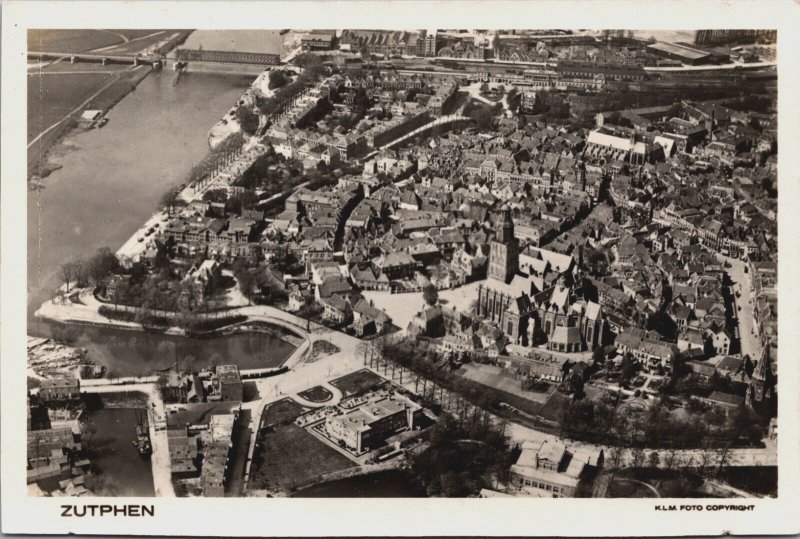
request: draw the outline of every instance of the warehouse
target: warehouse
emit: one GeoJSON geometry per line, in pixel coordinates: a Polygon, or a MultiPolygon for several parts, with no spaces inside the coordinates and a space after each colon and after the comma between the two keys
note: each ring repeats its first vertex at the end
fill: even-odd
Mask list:
{"type": "Polygon", "coordinates": [[[690,65],[700,65],[708,62],[712,54],[705,51],[680,44],[659,42],[647,46],[648,51],[654,54],[664,57],[681,61],[682,63],[690,65]]]}

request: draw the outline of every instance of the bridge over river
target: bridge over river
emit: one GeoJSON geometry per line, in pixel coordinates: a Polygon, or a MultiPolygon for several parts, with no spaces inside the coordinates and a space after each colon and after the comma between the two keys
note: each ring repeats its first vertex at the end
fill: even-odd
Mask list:
{"type": "Polygon", "coordinates": [[[163,58],[161,54],[119,53],[89,52],[42,51],[27,51],[28,58],[34,60],[55,59],[68,59],[72,64],[77,61],[98,62],[104,65],[110,63],[118,63],[140,65],[149,64],[155,67],[162,67],[163,58]]]}
{"type": "Polygon", "coordinates": [[[281,60],[279,54],[265,53],[185,49],[179,49],[175,51],[173,69],[186,69],[203,71],[225,69],[243,70],[255,73],[260,72],[269,67],[280,64],[281,60]]]}

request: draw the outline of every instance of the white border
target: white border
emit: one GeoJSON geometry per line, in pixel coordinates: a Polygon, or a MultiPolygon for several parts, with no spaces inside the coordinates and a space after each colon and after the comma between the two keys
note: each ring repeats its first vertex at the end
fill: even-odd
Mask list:
{"type": "MultiPolygon", "coordinates": [[[[163,535],[420,535],[676,535],[797,533],[800,529],[798,457],[800,453],[797,356],[800,333],[792,330],[797,326],[798,254],[800,231],[793,202],[799,200],[800,56],[800,5],[789,0],[732,1],[630,1],[444,2],[197,2],[108,3],[90,2],[4,2],[2,25],[2,167],[0,287],[0,341],[2,345],[2,531],[6,533],[58,533],[163,535]],[[392,28],[469,27],[492,28],[631,28],[635,29],[774,28],[779,29],[779,127],[780,328],[779,499],[742,501],[756,506],[752,512],[655,512],[653,500],[437,499],[413,500],[371,499],[201,499],[151,500],[157,509],[155,518],[60,518],[58,507],[65,499],[27,498],[25,486],[25,425],[23,409],[25,381],[26,241],[19,223],[25,223],[26,194],[25,127],[26,119],[25,32],[27,28],[74,28],[392,28]]],[[[142,499],[113,498],[111,503],[150,502],[142,499]]],[[[705,504],[703,500],[676,500],[672,502],[705,504]]]]}

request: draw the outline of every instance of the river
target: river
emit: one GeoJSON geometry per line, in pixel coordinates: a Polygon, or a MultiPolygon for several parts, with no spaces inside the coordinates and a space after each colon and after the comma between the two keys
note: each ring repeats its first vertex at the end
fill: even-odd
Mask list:
{"type": "Polygon", "coordinates": [[[280,54],[283,41],[283,36],[276,30],[238,30],[230,31],[208,30],[195,30],[182,46],[182,48],[212,50],[280,54]]]}
{"type": "Polygon", "coordinates": [[[58,267],[69,259],[89,256],[103,245],[115,250],[159,208],[160,199],[165,192],[183,183],[189,171],[208,152],[207,131],[238,99],[253,77],[187,73],[176,86],[172,85],[172,71],[166,70],[151,74],[108,113],[109,121],[105,127],[77,133],[67,138],[66,143],[75,147],[54,160],[64,167],[44,179],[44,189],[29,192],[27,201],[28,307],[29,333],[41,333],[42,329],[31,315],[44,300],[48,299],[59,284],[58,267]]]}

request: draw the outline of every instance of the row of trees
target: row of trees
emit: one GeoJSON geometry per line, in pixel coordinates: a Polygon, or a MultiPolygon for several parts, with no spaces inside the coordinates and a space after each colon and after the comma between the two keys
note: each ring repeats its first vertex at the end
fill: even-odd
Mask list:
{"type": "Polygon", "coordinates": [[[96,284],[100,282],[110,275],[119,271],[120,265],[116,255],[107,247],[102,247],[92,256],[87,259],[77,259],[65,262],[59,267],[59,274],[62,282],[65,286],[68,293],[72,284],[74,284],[78,287],[85,287],[91,284],[96,284]]]}
{"type": "Polygon", "coordinates": [[[245,140],[244,135],[240,132],[231,134],[227,137],[219,144],[210,150],[203,160],[192,168],[186,181],[193,184],[201,182],[206,178],[215,176],[234,161],[241,153],[245,140]]]}
{"type": "Polygon", "coordinates": [[[302,93],[307,87],[316,83],[325,72],[320,59],[316,55],[306,54],[296,56],[295,63],[303,67],[303,72],[298,76],[296,80],[282,87],[269,98],[257,98],[256,105],[263,115],[270,116],[279,114],[289,107],[296,97],[302,93]]]}
{"type": "Polygon", "coordinates": [[[565,408],[561,422],[561,435],[567,438],[605,445],[631,447],[668,448],[726,447],[733,445],[750,445],[758,443],[763,433],[757,416],[744,404],[727,412],[719,407],[698,403],[680,412],[671,411],[665,399],[657,398],[646,411],[615,403],[595,402],[586,399],[573,401],[565,408]]]}

